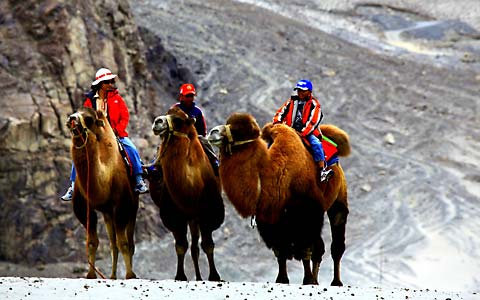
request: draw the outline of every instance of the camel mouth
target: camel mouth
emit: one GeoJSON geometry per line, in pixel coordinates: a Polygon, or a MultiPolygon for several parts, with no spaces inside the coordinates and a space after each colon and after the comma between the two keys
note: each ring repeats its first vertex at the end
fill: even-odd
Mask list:
{"type": "Polygon", "coordinates": [[[156,118],[155,119],[152,125],[152,130],[155,135],[163,136],[167,131],[168,129],[168,124],[165,116],[160,116],[156,118]]]}
{"type": "Polygon", "coordinates": [[[156,128],[152,128],[152,132],[153,130],[154,135],[158,135],[160,136],[164,135],[167,131],[167,129],[165,128],[160,129],[156,128]]]}
{"type": "Polygon", "coordinates": [[[66,122],[66,126],[72,133],[77,131],[81,131],[82,129],[82,125],[76,113],[75,113],[71,115],[70,115],[67,120],[66,122]]]}
{"type": "Polygon", "coordinates": [[[222,142],[223,138],[221,134],[222,125],[218,126],[217,126],[211,129],[208,134],[207,137],[208,142],[213,145],[218,147],[222,145],[222,142]]]}

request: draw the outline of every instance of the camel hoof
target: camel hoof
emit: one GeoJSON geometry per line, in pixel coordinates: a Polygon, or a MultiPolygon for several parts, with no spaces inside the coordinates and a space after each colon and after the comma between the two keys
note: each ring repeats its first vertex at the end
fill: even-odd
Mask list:
{"type": "Polygon", "coordinates": [[[130,272],[126,274],[126,279],[133,279],[137,278],[135,273],[133,271],[131,272],[130,272]]]}
{"type": "Polygon", "coordinates": [[[343,286],[343,284],[339,279],[335,279],[331,282],[331,286],[343,286]]]}
{"type": "Polygon", "coordinates": [[[89,271],[86,276],[87,279],[96,279],[97,277],[95,271],[91,270],[93,271],[89,271]]]}
{"type": "Polygon", "coordinates": [[[318,283],[314,279],[313,277],[309,278],[311,277],[305,277],[303,280],[303,285],[318,285],[318,283]]]}
{"type": "Polygon", "coordinates": [[[279,276],[278,278],[277,276],[276,283],[289,284],[289,278],[286,276],[279,276]]]}
{"type": "Polygon", "coordinates": [[[209,281],[221,281],[220,275],[217,273],[215,274],[210,274],[209,277],[209,281]]]}
{"type": "Polygon", "coordinates": [[[175,280],[182,281],[187,281],[187,278],[185,274],[178,274],[175,276],[175,280]]]}
{"type": "Polygon", "coordinates": [[[110,278],[111,279],[115,280],[116,278],[117,280],[117,276],[115,275],[111,275],[110,278]]]}

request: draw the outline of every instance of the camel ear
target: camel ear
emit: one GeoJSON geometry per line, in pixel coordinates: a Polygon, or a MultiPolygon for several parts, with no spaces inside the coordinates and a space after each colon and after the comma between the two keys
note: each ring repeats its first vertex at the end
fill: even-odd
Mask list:
{"type": "Polygon", "coordinates": [[[262,139],[266,140],[267,142],[271,143],[273,142],[272,131],[273,123],[269,122],[263,128],[261,134],[262,139]]]}
{"type": "Polygon", "coordinates": [[[97,117],[98,118],[103,118],[105,116],[103,112],[99,110],[96,111],[97,117]]]}
{"type": "Polygon", "coordinates": [[[96,126],[100,127],[104,127],[105,125],[103,120],[98,119],[96,120],[95,121],[96,126]]]}
{"type": "Polygon", "coordinates": [[[195,124],[196,120],[196,118],[194,117],[190,117],[192,118],[188,118],[187,123],[189,126],[193,124],[195,124]]]}

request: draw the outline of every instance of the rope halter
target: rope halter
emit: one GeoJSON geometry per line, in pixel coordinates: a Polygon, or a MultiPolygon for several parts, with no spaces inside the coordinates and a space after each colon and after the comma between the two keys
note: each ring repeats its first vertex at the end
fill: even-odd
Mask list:
{"type": "Polygon", "coordinates": [[[159,156],[159,157],[163,157],[163,156],[166,151],[167,146],[172,136],[175,136],[189,139],[188,134],[174,130],[174,127],[172,121],[172,116],[167,114],[166,118],[167,124],[167,129],[166,136],[163,143],[161,143],[165,145],[162,147],[162,151],[159,156]]]}
{"type": "MultiPolygon", "coordinates": [[[[85,147],[87,145],[88,141],[89,133],[95,134],[92,130],[87,127],[84,119],[83,115],[77,112],[69,116],[70,117],[69,121],[70,123],[71,121],[70,132],[73,138],[77,138],[79,137],[83,139],[84,139],[84,141],[82,145],[78,146],[74,145],[75,149],[81,149],[85,147]],[[76,125],[74,119],[70,120],[73,117],[77,118],[80,122],[80,129],[77,123],[76,125]],[[82,136],[85,135],[85,137],[82,136]]],[[[99,122],[98,125],[103,127],[105,125],[104,124],[103,120],[96,119],[95,122],[99,122]]]]}
{"type": "Polygon", "coordinates": [[[225,129],[227,137],[228,143],[226,146],[226,150],[229,155],[232,155],[232,147],[233,147],[245,144],[250,143],[255,141],[255,139],[252,139],[240,141],[234,141],[231,132],[231,128],[230,130],[231,125],[230,124],[226,124],[228,125],[225,125],[225,129]]]}

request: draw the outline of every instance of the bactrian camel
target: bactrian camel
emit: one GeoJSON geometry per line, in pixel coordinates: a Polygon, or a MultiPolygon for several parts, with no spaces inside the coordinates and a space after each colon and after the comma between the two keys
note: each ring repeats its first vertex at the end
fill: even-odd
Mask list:
{"type": "Polygon", "coordinates": [[[115,135],[107,119],[103,113],[89,108],[81,108],[76,112],[69,116],[66,124],[72,135],[71,155],[77,172],[72,202],[75,215],[81,223],[87,230],[87,241],[89,270],[86,278],[96,278],[95,267],[96,252],[99,244],[97,233],[97,211],[103,214],[104,219],[110,243],[112,266],[110,278],[115,279],[117,275],[117,263],[119,249],[124,259],[127,279],[137,277],[132,269],[135,248],[134,241],[134,232],[138,207],[138,194],[133,192],[132,183],[128,175],[126,166],[120,153],[115,135]]]}
{"type": "Polygon", "coordinates": [[[195,119],[187,116],[180,108],[174,107],[168,111],[166,115],[158,116],[152,126],[153,132],[161,137],[162,141],[156,160],[153,164],[161,171],[160,175],[152,176],[150,183],[150,192],[153,200],[159,208],[162,221],[167,228],[173,233],[175,240],[175,248],[177,256],[177,265],[176,280],[187,280],[184,270],[184,260],[185,254],[188,249],[187,232],[187,225],[190,229],[191,239],[191,254],[193,261],[197,280],[202,280],[199,265],[199,238],[201,234],[201,247],[206,254],[210,271],[208,279],[212,281],[220,280],[214,261],[214,242],[212,236],[212,232],[220,227],[224,220],[224,207],[219,179],[215,174],[207,156],[203,149],[194,126],[195,119]]]}
{"type": "MultiPolygon", "coordinates": [[[[324,212],[327,212],[331,226],[332,237],[331,252],[334,263],[334,273],[332,285],[342,286],[340,275],[340,261],[345,249],[345,229],[348,213],[347,186],[343,170],[339,163],[332,165],[334,176],[326,183],[320,183],[319,170],[299,136],[292,128],[282,124],[267,124],[263,130],[263,140],[260,135],[260,127],[251,115],[243,113],[235,113],[230,116],[225,125],[217,126],[210,131],[208,138],[211,143],[220,148],[220,175],[224,191],[240,215],[245,218],[254,216],[258,224],[258,230],[267,246],[272,249],[277,258],[279,269],[276,283],[289,283],[286,261],[293,258],[302,260],[304,268],[303,284],[316,284],[321,260],[325,251],[321,233],[324,212]],[[271,144],[269,148],[265,139],[271,144]]],[[[344,131],[333,125],[321,125],[322,133],[338,144],[338,156],[346,156],[351,152],[348,136],[344,131]]]]}

